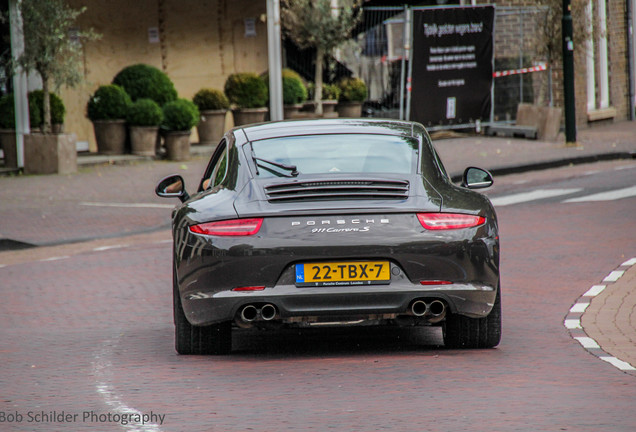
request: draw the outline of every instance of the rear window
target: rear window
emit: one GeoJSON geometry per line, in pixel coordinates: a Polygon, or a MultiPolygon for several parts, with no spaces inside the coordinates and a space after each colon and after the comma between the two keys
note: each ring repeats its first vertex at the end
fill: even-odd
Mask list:
{"type": "Polygon", "coordinates": [[[360,134],[332,134],[328,135],[298,136],[259,140],[251,143],[254,157],[258,159],[259,177],[289,176],[291,170],[267,162],[272,162],[289,167],[294,165],[299,174],[382,173],[408,174],[415,172],[418,155],[418,141],[413,138],[388,135],[360,134]]]}

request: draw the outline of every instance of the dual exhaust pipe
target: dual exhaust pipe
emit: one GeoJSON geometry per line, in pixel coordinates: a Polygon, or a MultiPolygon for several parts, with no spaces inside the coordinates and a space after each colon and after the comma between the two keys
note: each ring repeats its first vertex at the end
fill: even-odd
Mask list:
{"type": "Polygon", "coordinates": [[[434,300],[428,303],[423,300],[416,300],[411,304],[410,311],[411,314],[417,317],[422,317],[427,316],[432,318],[436,318],[440,319],[444,317],[446,312],[446,306],[443,301],[438,300],[434,300]]]}
{"type": "Polygon", "coordinates": [[[254,305],[247,305],[242,308],[239,314],[241,321],[245,323],[249,323],[260,320],[263,321],[271,321],[275,319],[277,315],[277,310],[275,306],[269,303],[260,307],[260,308],[254,305]]]}

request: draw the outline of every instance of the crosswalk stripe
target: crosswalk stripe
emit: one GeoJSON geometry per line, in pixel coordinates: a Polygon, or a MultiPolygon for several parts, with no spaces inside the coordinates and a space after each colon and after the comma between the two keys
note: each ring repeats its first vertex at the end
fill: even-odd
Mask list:
{"type": "Polygon", "coordinates": [[[175,204],[146,203],[119,203],[97,202],[81,202],[78,204],[82,206],[105,207],[109,207],[132,208],[150,208],[171,209],[175,207],[175,204]]]}
{"type": "Polygon", "coordinates": [[[565,203],[588,202],[599,201],[608,201],[621,199],[636,196],[636,186],[632,186],[626,188],[603,192],[585,196],[568,199],[563,201],[565,203]]]}
{"type": "Polygon", "coordinates": [[[541,189],[528,192],[519,193],[501,197],[492,198],[491,201],[494,206],[503,206],[538,200],[548,198],[572,194],[584,190],[580,188],[573,188],[569,189],[553,189],[545,190],[541,189]]]}

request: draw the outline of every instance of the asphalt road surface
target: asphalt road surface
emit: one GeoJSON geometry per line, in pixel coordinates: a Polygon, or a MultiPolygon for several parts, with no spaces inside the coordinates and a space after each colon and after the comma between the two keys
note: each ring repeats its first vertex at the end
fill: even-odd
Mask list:
{"type": "Polygon", "coordinates": [[[497,178],[495,186],[487,192],[498,209],[502,248],[503,338],[499,348],[487,350],[446,350],[436,329],[383,329],[368,327],[235,334],[235,351],[227,357],[178,356],[173,348],[170,235],[165,232],[76,244],[2,253],[0,278],[0,431],[247,431],[384,431],[636,431],[636,379],[587,353],[562,324],[574,301],[626,259],[636,256],[636,165],[632,160],[566,168],[497,178]]]}

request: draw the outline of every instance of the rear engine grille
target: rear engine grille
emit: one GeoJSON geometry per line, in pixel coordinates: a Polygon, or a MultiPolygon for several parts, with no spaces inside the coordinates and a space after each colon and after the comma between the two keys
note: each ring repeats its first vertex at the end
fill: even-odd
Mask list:
{"type": "Polygon", "coordinates": [[[269,202],[284,202],[330,200],[402,200],[408,198],[409,185],[408,181],[392,180],[335,180],[331,181],[319,181],[299,182],[271,185],[264,187],[269,202]]]}

